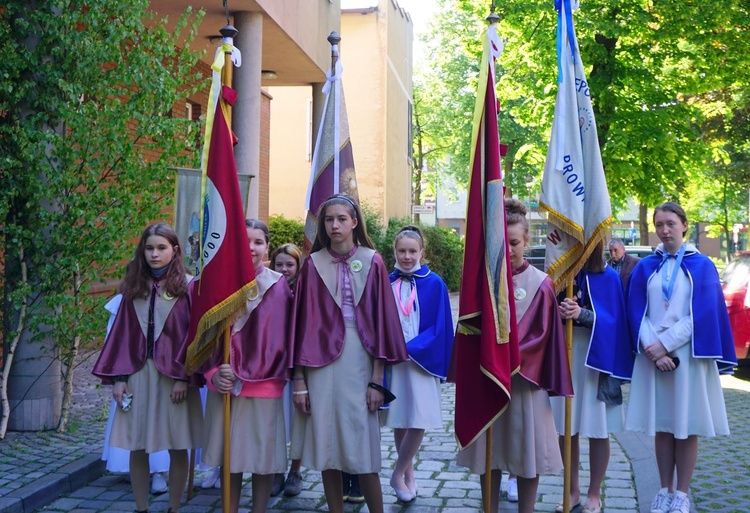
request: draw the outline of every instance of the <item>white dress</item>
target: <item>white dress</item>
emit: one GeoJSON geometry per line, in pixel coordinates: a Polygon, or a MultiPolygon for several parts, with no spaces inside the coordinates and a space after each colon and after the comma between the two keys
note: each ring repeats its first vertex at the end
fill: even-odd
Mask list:
{"type": "Polygon", "coordinates": [[[647,289],[647,307],[639,335],[640,350],[660,340],[671,356],[680,358],[679,366],[673,371],[661,373],[642,351],[636,357],[625,426],[627,430],[642,432],[653,436],[657,432],[672,433],[677,439],[684,439],[691,435],[707,436],[728,435],[729,430],[723,394],[716,361],[710,358],[692,358],[693,323],[691,311],[692,281],[678,268],[672,296],[667,307],[662,294],[662,273],[667,273],[668,279],[675,270],[675,260],[670,258],[661,269],[649,278],[647,289]]]}
{"type": "MultiPolygon", "coordinates": [[[[411,360],[388,367],[388,384],[387,385],[396,398],[388,407],[388,413],[386,423],[387,427],[399,429],[437,429],[442,427],[441,403],[440,380],[426,371],[414,361],[411,360]]],[[[408,316],[398,307],[400,321],[408,349],[408,342],[418,335],[420,322],[418,298],[416,296],[413,309],[408,316]]],[[[407,281],[403,281],[401,287],[401,304],[407,304],[411,290],[407,281]]],[[[398,303],[398,286],[400,279],[391,284],[395,299],[398,303]]]]}
{"type": "MultiPolygon", "coordinates": [[[[574,326],[573,333],[572,381],[575,394],[571,401],[571,435],[579,434],[583,437],[599,439],[609,438],[609,434],[623,431],[624,414],[622,405],[609,405],[597,399],[599,371],[585,366],[593,333],[591,328],[580,326],[574,326]]],[[[550,397],[557,430],[560,435],[564,434],[565,405],[565,399],[561,397],[550,397]]],[[[605,309],[607,305],[593,304],[592,307],[595,317],[598,309],[605,309]]]]}

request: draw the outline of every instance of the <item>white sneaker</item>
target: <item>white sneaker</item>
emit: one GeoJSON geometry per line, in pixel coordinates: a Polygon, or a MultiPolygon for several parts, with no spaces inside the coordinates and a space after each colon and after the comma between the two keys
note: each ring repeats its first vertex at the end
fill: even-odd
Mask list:
{"type": "Polygon", "coordinates": [[[670,513],[670,506],[673,500],[673,495],[666,492],[660,491],[654,498],[651,504],[651,513],[670,513]]]}
{"type": "Polygon", "coordinates": [[[684,494],[675,494],[670,505],[669,513],[690,513],[690,502],[688,496],[684,494]]]}
{"type": "Polygon", "coordinates": [[[518,493],[517,478],[510,478],[508,481],[507,493],[507,497],[508,501],[513,502],[518,502],[519,498],[518,497],[518,493]]]}
{"type": "Polygon", "coordinates": [[[201,485],[202,489],[207,489],[214,488],[217,483],[219,483],[220,473],[220,467],[215,467],[209,477],[204,480],[201,485]]]}
{"type": "Polygon", "coordinates": [[[161,494],[167,492],[168,488],[167,483],[162,473],[156,473],[152,474],[151,481],[151,485],[150,490],[152,494],[161,494]]]}

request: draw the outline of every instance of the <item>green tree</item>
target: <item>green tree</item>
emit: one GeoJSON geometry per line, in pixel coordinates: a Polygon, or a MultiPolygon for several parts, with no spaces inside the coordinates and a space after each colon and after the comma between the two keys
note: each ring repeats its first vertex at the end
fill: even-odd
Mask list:
{"type": "MultiPolygon", "coordinates": [[[[613,204],[622,207],[630,197],[643,205],[653,205],[667,198],[686,200],[690,184],[700,184],[704,189],[721,187],[724,167],[745,166],[747,147],[735,126],[731,139],[710,128],[718,116],[723,123],[742,111],[749,81],[746,48],[750,42],[748,3],[737,0],[722,0],[708,7],[669,0],[664,2],[586,0],[573,17],[592,96],[603,160],[613,204]],[[729,165],[716,158],[717,151],[729,156],[729,165]]],[[[497,65],[501,139],[511,147],[505,164],[508,184],[518,195],[537,194],[553,116],[557,73],[555,42],[557,15],[551,2],[510,0],[499,5],[499,33],[507,42],[497,65]]],[[[442,11],[436,16],[426,40],[431,41],[432,56],[420,72],[425,78],[424,104],[438,129],[431,145],[452,148],[443,163],[447,171],[466,183],[471,117],[467,107],[472,106],[482,21],[487,14],[487,3],[474,0],[438,0],[442,11]]],[[[740,179],[745,172],[733,174],[740,179]]]]}
{"type": "MultiPolygon", "coordinates": [[[[148,10],[147,0],[39,0],[6,2],[0,10],[0,51],[4,57],[0,77],[0,234],[4,259],[5,341],[48,340],[50,351],[63,362],[65,388],[59,431],[66,429],[76,359],[79,349],[102,335],[104,320],[101,298],[91,294],[91,285],[109,283],[122,274],[121,264],[132,255],[132,242],[150,221],[164,216],[172,199],[176,174],[173,166],[198,164],[194,143],[198,126],[179,112],[188,97],[207,82],[194,68],[200,55],[188,47],[202,15],[189,9],[167,30],[167,20],[156,20],[148,10]]],[[[6,348],[5,365],[10,366],[14,348],[6,348]]]]}

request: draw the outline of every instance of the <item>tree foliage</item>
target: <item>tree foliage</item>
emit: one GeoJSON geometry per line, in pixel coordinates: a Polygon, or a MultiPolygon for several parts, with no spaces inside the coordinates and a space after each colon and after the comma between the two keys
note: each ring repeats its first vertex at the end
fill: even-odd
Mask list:
{"type": "MultiPolygon", "coordinates": [[[[583,0],[574,17],[579,44],[591,91],[603,160],[613,204],[622,207],[629,198],[651,207],[667,198],[689,203],[692,191],[710,191],[725,212],[738,212],[735,194],[720,195],[721,191],[748,188],[748,136],[747,121],[750,68],[745,50],[750,42],[750,5],[739,0],[721,0],[708,6],[668,0],[633,0],[625,2],[606,0],[583,0]]],[[[551,0],[509,0],[498,5],[499,33],[506,41],[505,49],[497,64],[501,140],[510,146],[505,166],[508,185],[518,195],[537,195],[553,116],[557,73],[555,38],[557,15],[551,0]]],[[[424,40],[431,48],[430,58],[417,69],[421,98],[421,121],[425,128],[425,148],[446,148],[427,158],[465,184],[468,173],[470,127],[481,36],[489,3],[472,0],[437,0],[441,8],[424,40]]],[[[689,213],[706,215],[698,209],[689,213]]]]}
{"type": "Polygon", "coordinates": [[[9,339],[22,299],[29,299],[29,332],[52,340],[64,364],[71,370],[79,345],[89,343],[103,332],[102,300],[90,294],[93,284],[106,283],[121,274],[120,264],[132,255],[132,243],[149,221],[165,217],[171,201],[176,177],[175,165],[198,165],[198,155],[193,146],[198,125],[183,115],[186,98],[205,85],[205,78],[194,69],[200,55],[188,47],[202,15],[188,9],[169,30],[166,20],[156,20],[147,10],[147,0],[39,0],[27,2],[15,0],[0,7],[0,51],[4,57],[0,79],[0,233],[5,265],[5,340],[9,339]],[[30,287],[23,288],[19,282],[19,248],[28,266],[30,287]],[[177,42],[187,36],[187,44],[177,42]]]}

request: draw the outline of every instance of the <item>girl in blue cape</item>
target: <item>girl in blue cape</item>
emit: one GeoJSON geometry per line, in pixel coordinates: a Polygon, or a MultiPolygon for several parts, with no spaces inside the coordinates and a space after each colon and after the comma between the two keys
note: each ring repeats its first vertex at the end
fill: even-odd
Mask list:
{"type": "Polygon", "coordinates": [[[389,385],[397,399],[389,407],[386,426],[393,428],[398,457],[390,482],[398,498],[402,501],[412,501],[418,493],[414,475],[413,460],[421,444],[426,429],[442,427],[440,382],[446,379],[453,342],[453,326],[450,303],[447,287],[441,278],[422,263],[424,255],[424,237],[419,227],[411,225],[402,228],[394,238],[395,269],[389,276],[398,308],[401,325],[407,345],[410,361],[391,366],[389,385]]]}
{"type": "Polygon", "coordinates": [[[720,372],[730,372],[737,362],[727,313],[716,267],[692,245],[682,242],[689,226],[684,210],[677,203],[667,202],[656,207],[653,217],[656,232],[662,243],[657,247],[656,254],[642,259],[635,268],[630,278],[628,298],[628,317],[633,351],[637,352],[625,428],[655,436],[655,452],[662,487],[652,502],[651,512],[689,513],[690,507],[687,495],[698,452],[698,436],[728,435],[729,431],[723,394],[719,377],[720,372]],[[675,468],[677,475],[676,491],[674,485],[675,468]]]}
{"type": "MultiPolygon", "coordinates": [[[[619,380],[631,379],[634,359],[629,340],[622,286],[619,276],[603,259],[603,242],[599,241],[576,278],[576,298],[565,298],[559,306],[562,319],[574,318],[572,371],[574,394],[572,401],[571,430],[572,434],[570,504],[575,506],[580,500],[579,467],[579,438],[584,437],[589,439],[590,478],[582,513],[600,513],[602,509],[600,497],[602,482],[608,465],[610,454],[609,434],[622,431],[624,418],[619,380]]],[[[562,435],[564,431],[564,402],[562,398],[552,398],[552,405],[558,432],[562,435]]],[[[563,512],[561,503],[556,506],[556,511],[563,512]]],[[[562,451],[564,438],[560,435],[560,445],[562,451]]]]}

